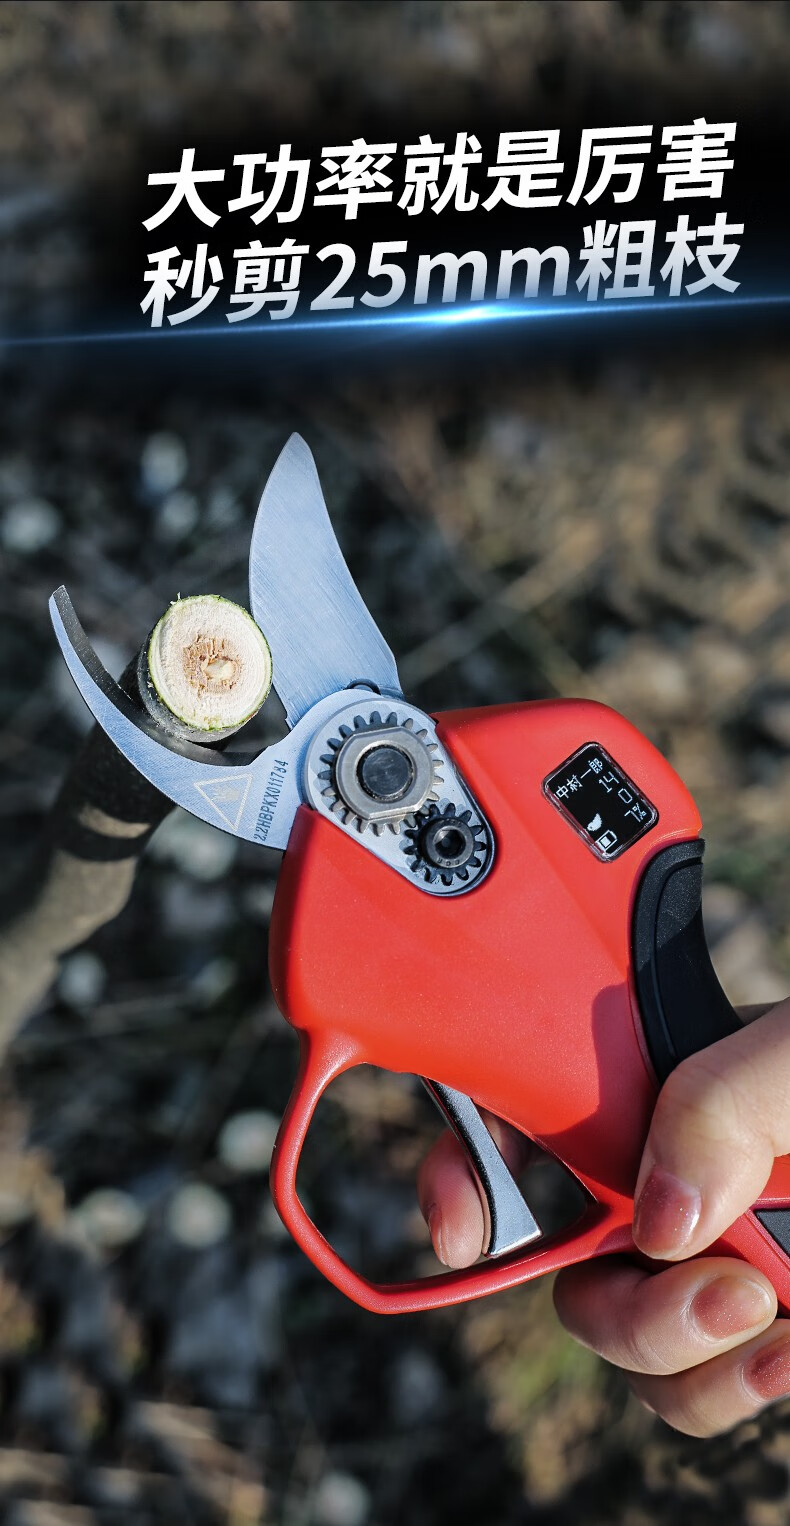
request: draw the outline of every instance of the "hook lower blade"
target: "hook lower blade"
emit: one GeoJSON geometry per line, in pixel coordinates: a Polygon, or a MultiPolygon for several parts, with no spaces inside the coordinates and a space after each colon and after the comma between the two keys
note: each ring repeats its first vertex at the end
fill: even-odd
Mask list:
{"type": "Polygon", "coordinates": [[[295,816],[302,801],[301,776],[303,758],[313,734],[314,727],[355,696],[343,694],[328,696],[305,723],[252,759],[227,753],[215,754],[209,749],[163,737],[148,718],[141,714],[102,666],[75,613],[65,588],[61,587],[50,598],[50,611],[55,633],[71,676],[98,724],[138,772],[176,804],[210,824],[239,837],[278,849],[286,848],[295,816]]]}

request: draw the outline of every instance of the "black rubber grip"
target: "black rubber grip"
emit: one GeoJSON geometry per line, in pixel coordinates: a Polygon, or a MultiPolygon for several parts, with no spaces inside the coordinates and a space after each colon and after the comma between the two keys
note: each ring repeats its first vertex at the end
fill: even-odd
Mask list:
{"type": "Polygon", "coordinates": [[[755,1216],[784,1252],[790,1256],[790,1209],[776,1209],[754,1210],[755,1216]]]}
{"type": "Polygon", "coordinates": [[[634,912],[632,942],[638,998],[649,1052],[659,1081],[663,1082],[674,1067],[686,1058],[742,1027],[715,974],[706,941],[701,910],[703,839],[667,847],[650,862],[639,885],[634,912]]]}

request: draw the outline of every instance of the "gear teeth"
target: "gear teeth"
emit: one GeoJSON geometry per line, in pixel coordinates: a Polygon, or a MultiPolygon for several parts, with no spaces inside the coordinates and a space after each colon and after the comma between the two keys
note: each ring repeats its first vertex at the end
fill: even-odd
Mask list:
{"type": "Polygon", "coordinates": [[[486,861],[486,835],[484,826],[471,809],[459,810],[456,804],[450,801],[440,804],[435,796],[418,812],[413,813],[404,822],[404,834],[407,840],[403,845],[404,855],[410,860],[409,868],[412,873],[421,874],[426,883],[433,884],[438,881],[449,890],[457,881],[464,885],[475,880],[486,861]],[[468,826],[474,838],[474,847],[472,855],[465,865],[452,869],[432,865],[421,856],[420,837],[425,825],[438,819],[461,822],[468,826]]]}
{"type": "MultiPolygon", "coordinates": [[[[337,820],[360,835],[370,826],[376,839],[386,835],[385,829],[395,837],[402,833],[416,841],[418,833],[426,819],[442,813],[441,794],[444,783],[444,761],[440,744],[426,727],[419,725],[419,719],[409,715],[400,721],[398,711],[390,710],[382,720],[383,710],[360,710],[353,717],[353,725],[343,722],[337,725],[337,734],[325,740],[325,751],[319,758],[324,767],[316,775],[322,797],[337,820]],[[336,772],[338,755],[348,739],[367,730],[374,731],[385,726],[401,727],[421,742],[429,756],[431,771],[431,787],[421,808],[412,810],[402,817],[378,823],[371,822],[337,795],[336,772]]],[[[429,884],[441,879],[446,884],[446,876],[423,861],[415,845],[404,849],[414,861],[410,866],[414,872],[420,871],[429,884]]],[[[464,820],[471,821],[472,813],[467,811],[464,820]]]]}

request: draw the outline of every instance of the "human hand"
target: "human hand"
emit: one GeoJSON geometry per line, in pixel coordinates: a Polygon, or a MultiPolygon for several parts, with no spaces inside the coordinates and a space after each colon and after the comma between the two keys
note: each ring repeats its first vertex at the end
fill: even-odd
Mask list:
{"type": "MultiPolygon", "coordinates": [[[[714,1255],[693,1260],[754,1203],[768,1180],[775,1157],[790,1152],[790,1002],[772,1008],[741,1011],[745,1028],[685,1060],[669,1077],[659,1094],[636,1184],[633,1234],[638,1250],[658,1261],[674,1263],[653,1274],[620,1257],[605,1257],[565,1269],[555,1279],[555,1305],[563,1325],[578,1340],[625,1370],[636,1396],[671,1425],[693,1436],[710,1436],[729,1428],[790,1391],[790,1319],[776,1318],[777,1300],[768,1278],[744,1262],[714,1255]]],[[[446,1132],[423,1161],[418,1176],[418,1196],[439,1259],[452,1268],[470,1265],[481,1253],[485,1232],[482,1203],[461,1145],[446,1132]]],[[[530,1142],[490,1116],[486,1121],[512,1171],[519,1172],[527,1161],[530,1142]]]]}

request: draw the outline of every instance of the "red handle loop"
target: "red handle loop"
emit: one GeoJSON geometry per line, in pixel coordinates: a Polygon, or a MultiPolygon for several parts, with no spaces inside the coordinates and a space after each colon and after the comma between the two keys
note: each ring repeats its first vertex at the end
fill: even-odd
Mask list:
{"type": "Polygon", "coordinates": [[[313,1263],[341,1292],[374,1313],[407,1313],[445,1307],[502,1290],[597,1254],[625,1251],[632,1247],[628,1217],[619,1201],[610,1205],[593,1202],[579,1221],[535,1248],[458,1271],[451,1271],[405,1283],[376,1284],[361,1276],[344,1262],[313,1223],[297,1195],[296,1180],[300,1155],[317,1104],[330,1082],[360,1060],[352,1042],[341,1037],[313,1037],[302,1031],[300,1067],[288,1107],[283,1118],[272,1159],[270,1182],[274,1202],[288,1230],[313,1263]]]}

